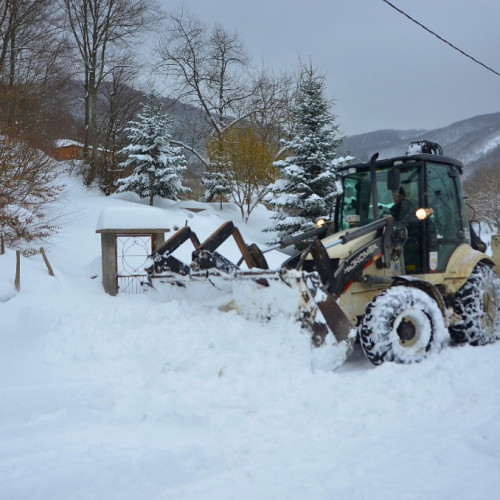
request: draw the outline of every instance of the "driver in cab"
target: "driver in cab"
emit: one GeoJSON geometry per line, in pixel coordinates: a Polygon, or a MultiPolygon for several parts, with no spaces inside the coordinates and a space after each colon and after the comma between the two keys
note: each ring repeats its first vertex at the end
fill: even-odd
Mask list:
{"type": "Polygon", "coordinates": [[[412,223],[417,221],[415,214],[416,208],[411,201],[406,198],[406,193],[403,187],[400,187],[398,190],[392,191],[392,195],[394,204],[390,209],[390,213],[394,218],[396,225],[402,225],[407,226],[412,223]]]}

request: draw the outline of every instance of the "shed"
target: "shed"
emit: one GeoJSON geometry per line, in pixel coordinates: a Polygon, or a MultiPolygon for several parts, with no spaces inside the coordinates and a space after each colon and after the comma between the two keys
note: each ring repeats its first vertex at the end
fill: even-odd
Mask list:
{"type": "Polygon", "coordinates": [[[165,233],[170,231],[165,211],[159,208],[141,205],[136,207],[109,207],[102,210],[97,221],[96,233],[101,234],[102,263],[102,279],[104,290],[111,295],[115,295],[119,292],[133,293],[140,289],[141,278],[145,277],[144,268],[147,258],[155,249],[165,241],[165,233]]]}
{"type": "Polygon", "coordinates": [[[84,146],[79,142],[67,139],[60,139],[54,142],[54,158],[59,161],[64,160],[78,160],[83,159],[83,152],[84,146]]]}

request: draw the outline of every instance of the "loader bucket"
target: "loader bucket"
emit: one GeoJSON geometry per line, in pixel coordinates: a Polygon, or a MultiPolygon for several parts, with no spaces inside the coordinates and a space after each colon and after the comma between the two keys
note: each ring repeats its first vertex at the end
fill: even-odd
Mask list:
{"type": "MultiPolygon", "coordinates": [[[[166,298],[182,298],[202,301],[221,310],[234,310],[247,319],[268,320],[278,315],[285,315],[300,323],[302,329],[310,334],[313,351],[312,368],[333,370],[342,364],[352,351],[353,327],[333,297],[327,290],[318,272],[306,272],[284,267],[277,270],[269,270],[264,255],[256,245],[246,245],[239,230],[230,221],[220,227],[202,243],[188,226],[181,228],[150,256],[150,265],[146,269],[148,276],[148,286],[163,290],[166,298]],[[232,235],[242,255],[241,261],[237,264],[230,261],[216,251],[219,246],[232,235]],[[178,247],[189,240],[193,243],[192,262],[186,265],[172,255],[178,247]],[[243,260],[249,269],[242,269],[238,266],[243,260]]],[[[319,250],[320,241],[316,238],[308,248],[315,248],[311,255],[324,260],[325,253],[319,250]]]]}

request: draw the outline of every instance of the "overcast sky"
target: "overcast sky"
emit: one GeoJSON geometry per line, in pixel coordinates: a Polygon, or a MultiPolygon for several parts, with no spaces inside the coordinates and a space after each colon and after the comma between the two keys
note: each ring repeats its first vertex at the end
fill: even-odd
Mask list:
{"type": "MultiPolygon", "coordinates": [[[[500,111],[500,77],[478,65],[413,23],[381,0],[183,0],[158,0],[166,11],[183,5],[207,24],[219,23],[229,30],[236,30],[255,63],[262,59],[274,69],[296,68],[298,59],[309,60],[324,73],[327,79],[328,98],[337,100],[333,111],[344,134],[351,135],[381,129],[430,129],[448,125],[456,121],[478,115],[500,111]]],[[[500,73],[500,0],[390,0],[395,5],[450,42],[500,73]]]]}

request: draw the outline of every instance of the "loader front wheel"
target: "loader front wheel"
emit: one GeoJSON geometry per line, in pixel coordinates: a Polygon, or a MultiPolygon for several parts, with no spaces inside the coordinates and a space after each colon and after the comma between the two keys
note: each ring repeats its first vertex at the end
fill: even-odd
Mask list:
{"type": "Polygon", "coordinates": [[[474,269],[467,281],[455,295],[454,309],[460,320],[450,328],[451,339],[456,343],[468,343],[472,345],[483,345],[495,342],[500,339],[500,279],[492,269],[484,264],[480,263],[474,269]]]}
{"type": "Polygon", "coordinates": [[[425,358],[431,350],[439,349],[448,336],[441,311],[436,301],[420,289],[403,286],[396,286],[386,290],[377,296],[368,304],[362,321],[359,327],[359,334],[360,342],[366,357],[376,365],[389,361],[406,364],[418,362],[425,358]]]}

